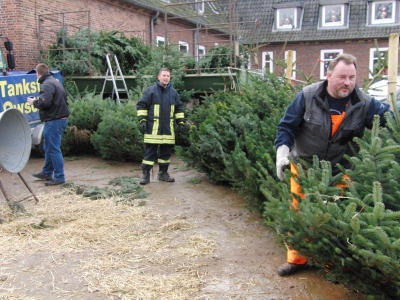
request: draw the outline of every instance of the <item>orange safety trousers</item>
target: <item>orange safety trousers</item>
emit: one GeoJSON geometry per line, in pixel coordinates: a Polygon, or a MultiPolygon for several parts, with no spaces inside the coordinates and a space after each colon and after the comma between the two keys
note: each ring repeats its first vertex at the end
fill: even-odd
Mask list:
{"type": "MultiPolygon", "coordinates": [[[[290,189],[292,196],[292,207],[296,210],[298,210],[298,202],[297,198],[293,196],[293,194],[298,195],[300,199],[304,199],[304,195],[301,191],[301,187],[295,179],[298,175],[297,167],[292,162],[290,165],[292,176],[290,180],[290,189]]],[[[307,264],[307,258],[299,254],[297,250],[288,249],[287,254],[287,262],[294,264],[307,264]]],[[[345,115],[345,111],[340,115],[331,115],[332,125],[332,132],[331,130],[332,135],[335,133],[342,121],[345,115]]],[[[342,188],[347,187],[345,180],[349,176],[343,175],[343,184],[338,184],[337,187],[342,188]]]]}

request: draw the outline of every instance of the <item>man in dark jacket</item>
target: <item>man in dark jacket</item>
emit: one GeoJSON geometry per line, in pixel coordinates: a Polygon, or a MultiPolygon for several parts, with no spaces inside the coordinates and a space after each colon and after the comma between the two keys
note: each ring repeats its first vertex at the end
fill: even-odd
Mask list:
{"type": "Polygon", "coordinates": [[[169,182],[176,181],[168,173],[168,168],[170,163],[170,159],[175,142],[174,121],[178,124],[180,132],[183,130],[184,122],[184,108],[178,93],[170,84],[170,72],[168,68],[163,68],[159,71],[158,78],[158,82],[146,89],[137,105],[137,113],[144,139],[145,148],[144,155],[141,166],[143,173],[140,184],[144,185],[150,182],[150,172],[156,161],[159,163],[159,169],[158,180],[169,182]]]}
{"type": "Polygon", "coordinates": [[[36,72],[40,86],[40,92],[38,98],[32,97],[28,97],[27,102],[39,110],[40,120],[45,123],[43,132],[44,142],[45,161],[44,166],[41,172],[31,175],[39,179],[46,180],[45,185],[50,186],[65,183],[64,166],[63,156],[61,150],[61,142],[62,136],[68,125],[68,117],[70,113],[67,102],[67,95],[61,83],[50,75],[47,65],[43,64],[38,64],[36,68],[36,72]]]}
{"type": "MultiPolygon", "coordinates": [[[[354,156],[353,148],[358,152],[358,145],[352,141],[354,137],[363,137],[365,128],[372,129],[374,115],[379,115],[381,126],[385,123],[385,112],[390,111],[388,105],[382,103],[361,91],[356,84],[356,58],[348,54],[343,54],[330,61],[327,72],[327,80],[305,87],[301,92],[297,94],[292,102],[288,107],[278,126],[275,144],[277,151],[276,165],[277,169],[277,175],[280,180],[285,180],[284,168],[290,164],[290,170],[293,175],[290,182],[291,193],[303,198],[301,187],[294,178],[297,174],[296,165],[290,163],[289,156],[296,160],[298,157],[312,165],[314,154],[321,160],[330,161],[333,175],[337,175],[340,171],[337,167],[338,163],[347,168],[351,168],[350,162],[345,159],[344,155],[354,156]]],[[[296,250],[290,249],[287,254],[287,262],[278,269],[278,274],[282,276],[290,275],[305,266],[307,262],[307,258],[298,254],[296,250]]],[[[296,197],[292,197],[293,209],[298,209],[298,202],[296,197]]]]}

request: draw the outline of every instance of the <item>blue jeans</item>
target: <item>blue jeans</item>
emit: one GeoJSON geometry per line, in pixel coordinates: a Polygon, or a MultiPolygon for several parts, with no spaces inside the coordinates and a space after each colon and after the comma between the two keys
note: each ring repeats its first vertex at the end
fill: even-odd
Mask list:
{"type": "Polygon", "coordinates": [[[44,175],[53,177],[53,180],[58,181],[65,182],[64,167],[64,161],[63,156],[61,150],[61,142],[62,136],[67,127],[68,123],[68,119],[59,119],[57,120],[47,121],[44,126],[43,136],[44,138],[44,144],[43,144],[45,155],[45,163],[42,172],[44,175]]]}

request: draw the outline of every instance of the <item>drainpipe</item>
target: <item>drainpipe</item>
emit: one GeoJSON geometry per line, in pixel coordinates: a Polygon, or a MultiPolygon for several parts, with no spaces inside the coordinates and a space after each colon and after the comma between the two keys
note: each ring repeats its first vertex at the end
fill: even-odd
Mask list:
{"type": "Polygon", "coordinates": [[[194,43],[193,51],[194,49],[193,54],[194,58],[195,57],[198,55],[197,51],[198,43],[198,35],[199,27],[197,23],[196,29],[193,33],[193,45],[194,43]]]}
{"type": "Polygon", "coordinates": [[[151,18],[150,27],[150,40],[151,48],[155,47],[154,46],[153,44],[154,38],[154,23],[157,18],[159,15],[159,11],[157,11],[155,15],[151,18]]]}
{"type": "Polygon", "coordinates": [[[195,58],[196,63],[197,73],[198,74],[200,73],[199,64],[199,54],[198,41],[199,31],[201,27],[201,25],[197,22],[196,26],[196,30],[193,33],[193,46],[194,44],[193,51],[194,51],[193,54],[195,58]]]}

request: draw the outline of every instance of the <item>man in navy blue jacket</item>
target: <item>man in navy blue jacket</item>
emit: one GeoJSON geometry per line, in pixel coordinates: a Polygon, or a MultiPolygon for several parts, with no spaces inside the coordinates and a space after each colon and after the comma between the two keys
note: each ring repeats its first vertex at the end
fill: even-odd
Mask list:
{"type": "Polygon", "coordinates": [[[184,121],[184,107],[176,90],[170,85],[170,70],[166,68],[162,68],[159,72],[158,77],[158,82],[146,89],[137,105],[137,113],[141,129],[144,136],[145,151],[141,166],[143,173],[140,184],[144,185],[150,182],[150,172],[156,161],[159,163],[159,170],[158,179],[162,181],[171,182],[176,181],[168,174],[168,168],[170,163],[170,159],[175,142],[175,136],[174,123],[176,122],[180,131],[183,131],[184,121]]]}

